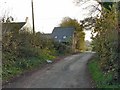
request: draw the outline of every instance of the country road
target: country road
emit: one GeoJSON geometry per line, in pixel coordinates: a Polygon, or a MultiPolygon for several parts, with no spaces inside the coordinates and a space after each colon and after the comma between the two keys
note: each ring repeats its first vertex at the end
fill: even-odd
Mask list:
{"type": "Polygon", "coordinates": [[[94,55],[94,53],[86,52],[85,53],[77,54],[69,56],[58,62],[54,64],[49,65],[49,66],[42,69],[38,70],[30,75],[28,76],[24,76],[13,82],[3,87],[6,88],[92,88],[93,84],[92,86],[91,80],[87,67],[87,63],[90,58],[94,55]]]}

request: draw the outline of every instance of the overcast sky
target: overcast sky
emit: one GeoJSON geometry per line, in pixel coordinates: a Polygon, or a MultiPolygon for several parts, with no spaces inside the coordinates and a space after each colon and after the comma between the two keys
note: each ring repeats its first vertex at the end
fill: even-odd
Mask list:
{"type": "MultiPolygon", "coordinates": [[[[66,16],[77,19],[78,21],[84,19],[86,16],[87,18],[87,13],[90,11],[81,9],[87,5],[95,4],[97,3],[93,0],[89,0],[91,1],[89,2],[85,5],[81,6],[77,6],[72,2],[75,0],[32,0],[34,1],[34,5],[35,21],[35,30],[38,31],[46,33],[51,33],[54,27],[60,26],[58,25],[60,24],[62,19],[64,18],[62,17],[68,17],[66,16]]],[[[11,15],[15,18],[15,21],[20,22],[24,22],[26,17],[29,17],[29,21],[32,26],[32,17],[31,4],[31,0],[0,0],[0,16],[2,16],[5,12],[5,11],[11,15]]],[[[90,32],[88,32],[86,37],[87,37],[88,40],[90,37],[90,32]]]]}

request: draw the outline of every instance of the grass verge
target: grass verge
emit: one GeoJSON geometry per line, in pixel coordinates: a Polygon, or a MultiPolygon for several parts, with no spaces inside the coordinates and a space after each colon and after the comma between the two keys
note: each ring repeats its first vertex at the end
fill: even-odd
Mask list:
{"type": "Polygon", "coordinates": [[[48,56],[50,57],[43,56],[41,57],[37,57],[23,58],[17,58],[19,59],[11,64],[7,64],[2,67],[2,82],[5,83],[10,81],[11,79],[16,77],[22,74],[27,71],[29,71],[33,69],[37,68],[43,64],[45,64],[47,59],[52,60],[56,57],[52,56],[48,56]]]}
{"type": "Polygon", "coordinates": [[[111,73],[111,72],[107,74],[103,74],[103,73],[99,66],[98,61],[96,58],[92,58],[92,60],[90,60],[89,64],[88,62],[88,67],[91,74],[92,78],[96,85],[96,88],[120,88],[118,84],[117,85],[115,84],[110,85],[109,81],[110,82],[111,82],[113,78],[113,73],[111,73]]]}

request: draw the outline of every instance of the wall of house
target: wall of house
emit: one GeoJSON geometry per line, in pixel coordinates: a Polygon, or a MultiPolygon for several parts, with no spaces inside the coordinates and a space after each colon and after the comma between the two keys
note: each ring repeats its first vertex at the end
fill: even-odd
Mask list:
{"type": "Polygon", "coordinates": [[[72,37],[72,48],[73,52],[77,52],[76,47],[76,39],[75,35],[76,37],[75,33],[76,35],[75,31],[72,37]]]}

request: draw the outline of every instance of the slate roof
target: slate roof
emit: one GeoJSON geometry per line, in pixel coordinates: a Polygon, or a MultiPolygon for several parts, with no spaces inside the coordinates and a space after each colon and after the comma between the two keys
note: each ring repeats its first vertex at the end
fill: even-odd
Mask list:
{"type": "Polygon", "coordinates": [[[13,22],[9,23],[2,23],[2,31],[5,32],[3,31],[7,32],[11,31],[15,31],[19,32],[20,29],[24,26],[26,22],[13,22]]]}
{"type": "Polygon", "coordinates": [[[72,39],[72,37],[74,33],[75,28],[73,27],[55,27],[53,31],[51,36],[55,41],[62,42],[68,42],[71,37],[72,39]]]}
{"type": "Polygon", "coordinates": [[[42,34],[40,35],[44,38],[51,39],[51,34],[42,34]]]}

